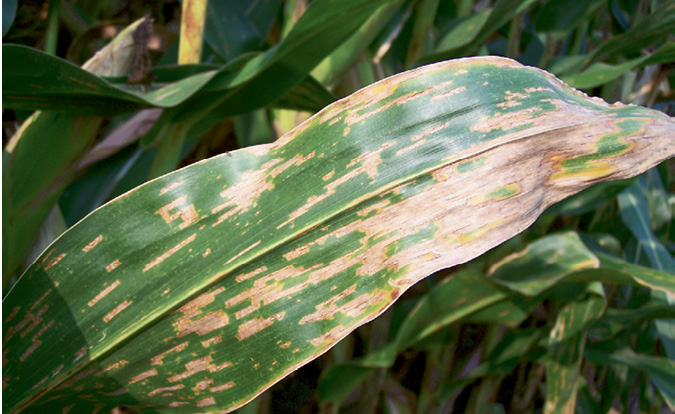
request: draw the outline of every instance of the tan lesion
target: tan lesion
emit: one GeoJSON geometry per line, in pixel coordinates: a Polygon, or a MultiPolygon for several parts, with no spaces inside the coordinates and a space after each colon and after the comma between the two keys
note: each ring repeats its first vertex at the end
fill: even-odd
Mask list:
{"type": "Polygon", "coordinates": [[[106,296],[113,290],[120,285],[120,281],[119,280],[115,280],[115,281],[105,288],[98,294],[92,299],[88,302],[88,306],[91,307],[93,306],[102,299],[106,296]]]}
{"type": "Polygon", "coordinates": [[[107,314],[103,317],[104,322],[108,323],[125,309],[133,303],[134,302],[125,300],[114,308],[107,314]]]}
{"type": "Polygon", "coordinates": [[[128,383],[130,385],[148,378],[158,375],[158,374],[157,370],[153,368],[153,369],[145,371],[133,377],[132,378],[128,383]]]}
{"type": "Polygon", "coordinates": [[[186,371],[172,376],[168,378],[169,382],[177,382],[203,371],[207,371],[213,373],[226,368],[233,364],[230,362],[224,362],[218,365],[212,364],[213,360],[211,354],[206,356],[186,363],[185,365],[186,371]]]}
{"type": "Polygon", "coordinates": [[[199,220],[199,216],[193,204],[187,204],[187,195],[183,195],[162,207],[155,212],[160,215],[165,222],[169,224],[180,217],[181,221],[178,228],[183,229],[196,222],[199,220]],[[177,211],[170,213],[177,208],[177,211]]]}
{"type": "Polygon", "coordinates": [[[285,311],[276,314],[271,316],[267,318],[253,318],[241,324],[240,324],[236,338],[241,341],[255,334],[272,325],[274,321],[283,319],[286,313],[285,311]]]}
{"type": "Polygon", "coordinates": [[[187,346],[188,342],[186,341],[167,350],[157,355],[156,355],[151,358],[151,365],[162,365],[163,363],[163,358],[170,353],[183,351],[187,346]]]}
{"type": "Polygon", "coordinates": [[[92,250],[95,247],[103,240],[103,237],[100,233],[95,239],[90,242],[84,247],[82,249],[83,252],[88,252],[92,250]]]}

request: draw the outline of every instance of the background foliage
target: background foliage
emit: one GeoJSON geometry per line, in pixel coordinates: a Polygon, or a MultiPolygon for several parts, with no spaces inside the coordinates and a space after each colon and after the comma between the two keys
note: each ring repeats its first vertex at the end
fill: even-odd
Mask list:
{"type": "MultiPolygon", "coordinates": [[[[636,103],[672,114],[674,3],[665,1],[594,0],[506,1],[393,0],[351,9],[337,1],[324,7],[336,17],[323,21],[319,1],[209,1],[200,65],[177,65],[180,4],[175,1],[133,2],[47,1],[3,2],[3,42],[29,46],[69,60],[74,66],[52,61],[29,49],[4,49],[3,75],[23,80],[3,86],[3,293],[54,237],[106,202],[158,175],[226,151],[271,142],[335,99],[392,74],[427,63],[464,56],[501,55],[548,70],[571,85],[610,102],[636,103]],[[116,73],[105,74],[114,86],[101,97],[88,87],[67,83],[67,75],[50,96],[16,99],[12,96],[30,96],[40,78],[27,79],[26,65],[42,62],[43,70],[84,77],[78,68],[115,33],[148,12],[153,19],[153,35],[147,41],[156,84],[186,79],[177,92],[142,98],[116,73]],[[38,140],[9,156],[10,139],[36,108],[63,110],[34,121],[55,132],[50,141],[38,140]],[[317,17],[295,31],[291,30],[305,12],[317,17]],[[252,68],[239,79],[228,76],[240,67],[252,68]],[[331,27],[313,38],[306,34],[321,26],[331,27]],[[38,206],[34,215],[26,216],[25,205],[38,206]],[[76,135],[90,137],[75,143],[67,138],[76,135]]],[[[668,161],[635,179],[600,184],[552,207],[528,230],[470,263],[436,273],[412,288],[380,318],[363,326],[324,355],[289,376],[239,411],[246,412],[457,412],[657,412],[675,408],[675,339],[672,253],[675,247],[671,221],[675,172],[668,161]],[[666,287],[655,288],[654,277],[667,273],[666,287]]]]}

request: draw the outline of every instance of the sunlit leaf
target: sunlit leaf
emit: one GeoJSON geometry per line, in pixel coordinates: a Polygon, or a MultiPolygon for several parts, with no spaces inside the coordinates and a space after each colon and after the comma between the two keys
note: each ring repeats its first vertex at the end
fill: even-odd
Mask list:
{"type": "Polygon", "coordinates": [[[5,406],[10,409],[29,408],[28,412],[54,411],[72,405],[83,411],[122,404],[159,410],[176,406],[187,412],[236,408],[329,348],[359,326],[378,316],[411,285],[437,270],[468,261],[528,227],[546,207],[598,181],[627,178],[673,156],[673,121],[659,112],[632,106],[611,106],[570,89],[548,73],[501,58],[488,57],[443,62],[386,79],[328,107],[274,143],[224,154],[153,180],[98,209],[65,233],[29,268],[3,302],[5,351],[5,406]]]}

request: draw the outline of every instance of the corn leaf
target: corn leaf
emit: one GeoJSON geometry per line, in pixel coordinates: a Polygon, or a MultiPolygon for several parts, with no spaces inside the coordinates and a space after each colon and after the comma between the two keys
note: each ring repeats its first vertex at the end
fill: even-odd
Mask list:
{"type": "Polygon", "coordinates": [[[354,329],[379,315],[410,286],[434,271],[468,261],[528,227],[550,205],[597,182],[634,176],[675,154],[673,121],[662,113],[634,106],[610,105],[573,90],[548,73],[504,58],[484,57],[443,62],[393,76],[334,103],[274,143],[240,150],[198,163],[146,183],[97,210],[66,232],[35,261],[4,300],[4,406],[8,411],[49,412],[69,407],[78,412],[124,405],[150,412],[179,408],[181,412],[229,411],[242,405],[302,365],[322,354],[354,329]]]}

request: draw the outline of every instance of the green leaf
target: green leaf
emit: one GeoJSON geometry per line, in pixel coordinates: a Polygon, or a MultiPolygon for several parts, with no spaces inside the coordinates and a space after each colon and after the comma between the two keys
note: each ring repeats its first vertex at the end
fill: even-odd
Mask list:
{"type": "Polygon", "coordinates": [[[618,196],[619,205],[621,214],[621,219],[638,241],[638,248],[644,251],[652,266],[656,269],[670,272],[675,271],[675,264],[666,248],[662,245],[654,233],[651,227],[651,221],[649,215],[645,198],[642,192],[642,187],[639,182],[635,182],[618,196]]]}
{"type": "MultiPolygon", "coordinates": [[[[675,265],[669,252],[659,241],[652,229],[646,201],[641,183],[638,181],[622,192],[618,198],[622,220],[637,240],[638,249],[645,253],[654,268],[671,273],[675,270],[675,265]]],[[[675,357],[675,319],[657,320],[656,325],[659,335],[663,342],[669,357],[675,357]]],[[[671,305],[675,304],[675,295],[672,291],[667,294],[660,292],[654,292],[653,296],[656,301],[671,305]]],[[[674,278],[668,278],[675,283],[674,278]]]]}
{"type": "Polygon", "coordinates": [[[516,366],[523,360],[532,359],[536,356],[541,355],[542,350],[537,346],[542,339],[544,332],[542,329],[521,329],[517,330],[508,331],[486,358],[475,368],[461,378],[454,378],[443,383],[439,392],[439,398],[442,400],[450,399],[453,394],[475,381],[476,379],[490,375],[499,374],[507,374],[513,371],[516,366]]]}
{"type": "Polygon", "coordinates": [[[436,270],[466,262],[527,228],[547,206],[596,182],[629,177],[673,156],[671,119],[655,111],[637,107],[611,106],[572,90],[551,75],[508,59],[489,57],[444,62],[390,77],[331,105],[272,144],[253,147],[206,160],[147,183],[101,207],[64,233],[24,274],[4,300],[5,407],[11,410],[52,411],[72,405],[79,411],[123,404],[138,408],[179,406],[186,412],[236,408],[325,351],[356,328],[378,316],[410,286],[436,270]]]}
{"type": "Polygon", "coordinates": [[[536,2],[533,0],[498,0],[492,8],[484,23],[480,24],[485,17],[468,18],[459,22],[450,33],[446,34],[445,39],[449,36],[458,36],[462,38],[473,36],[470,42],[466,43],[465,41],[456,42],[450,41],[451,48],[444,49],[422,57],[418,63],[427,63],[450,58],[473,55],[478,48],[494,33],[515,16],[531,7],[536,2]],[[480,25],[480,30],[475,34],[474,29],[480,25]],[[468,33],[462,33],[465,29],[468,33]]]}
{"type": "Polygon", "coordinates": [[[237,115],[262,107],[278,100],[287,92],[306,79],[311,70],[359,28],[377,8],[384,4],[387,0],[346,0],[341,2],[333,1],[325,1],[315,2],[310,6],[280,43],[262,54],[247,61],[232,76],[220,76],[212,81],[204,93],[200,94],[189,100],[182,106],[166,112],[166,122],[182,123],[190,127],[190,135],[199,135],[213,126],[225,116],[237,115]]]}
{"type": "MultiPolygon", "coordinates": [[[[95,116],[77,116],[39,111],[28,118],[14,135],[3,151],[3,260],[3,293],[9,287],[6,282],[17,270],[44,220],[76,172],[80,156],[95,138],[103,119],[95,116]]],[[[84,64],[82,69],[76,68],[79,72],[95,77],[90,71],[100,74],[115,76],[126,73],[132,65],[133,49],[133,33],[145,19],[140,19],[127,27],[106,46],[84,64]]]]}
{"type": "Polygon", "coordinates": [[[671,410],[675,409],[675,363],[671,359],[637,354],[629,348],[622,348],[616,349],[616,346],[608,346],[604,347],[600,344],[585,351],[585,355],[592,363],[599,364],[611,363],[630,367],[645,372],[651,380],[663,397],[671,410]]]}
{"type": "Polygon", "coordinates": [[[654,64],[671,62],[675,60],[675,42],[670,42],[666,43],[653,53],[615,65],[611,65],[603,63],[595,63],[587,69],[580,73],[563,77],[563,80],[572,86],[578,88],[586,89],[605,84],[629,72],[641,67],[654,64]]]}
{"type": "Polygon", "coordinates": [[[629,56],[640,51],[645,45],[663,42],[672,32],[672,28],[675,23],[675,3],[669,2],[664,2],[640,21],[632,25],[630,29],[623,34],[614,36],[596,48],[591,52],[582,66],[583,67],[602,58],[618,53],[623,56],[629,56]]]}
{"type": "Polygon", "coordinates": [[[484,10],[467,16],[457,18],[450,22],[443,28],[441,36],[436,47],[436,53],[441,53],[445,51],[449,51],[469,44],[478,34],[490,15],[491,9],[484,10]]]}
{"type": "Polygon", "coordinates": [[[582,1],[570,0],[552,0],[545,3],[536,14],[536,18],[534,24],[535,31],[539,33],[553,33],[559,36],[565,35],[571,32],[582,22],[588,19],[588,17],[597,11],[605,2],[602,0],[582,1]]]}
{"type": "Polygon", "coordinates": [[[237,1],[210,1],[207,6],[206,23],[204,29],[204,39],[221,58],[228,61],[244,53],[258,50],[262,45],[264,38],[245,9],[246,5],[237,1]]]}
{"type": "Polygon", "coordinates": [[[404,0],[393,0],[383,5],[372,14],[367,21],[363,23],[354,34],[336,49],[312,70],[312,76],[326,85],[330,85],[336,81],[363,53],[383,29],[394,14],[400,7],[404,0]]]}
{"type": "Polygon", "coordinates": [[[421,0],[416,4],[413,15],[414,16],[412,30],[411,38],[409,42],[404,67],[410,68],[417,59],[426,53],[426,47],[430,29],[433,24],[437,9],[439,4],[439,0],[421,0]]]}
{"type": "Polygon", "coordinates": [[[69,62],[32,48],[17,45],[3,44],[3,58],[12,63],[3,67],[3,106],[16,109],[43,110],[57,110],[64,113],[84,115],[97,115],[116,114],[151,106],[160,107],[170,107],[179,104],[214,77],[215,71],[205,72],[166,85],[156,84],[143,93],[140,86],[114,84],[69,62]]]}

